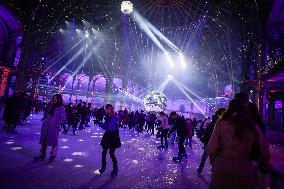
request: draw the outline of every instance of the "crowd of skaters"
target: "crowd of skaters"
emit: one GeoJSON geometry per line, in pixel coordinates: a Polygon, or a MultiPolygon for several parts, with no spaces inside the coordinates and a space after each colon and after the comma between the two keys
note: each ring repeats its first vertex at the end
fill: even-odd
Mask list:
{"type": "MultiPolygon", "coordinates": [[[[265,174],[269,168],[269,152],[265,137],[265,128],[256,106],[254,103],[250,102],[248,96],[244,93],[238,93],[233,100],[230,101],[228,107],[218,109],[212,119],[208,117],[203,120],[199,120],[186,118],[181,114],[172,111],[168,116],[165,112],[150,112],[121,110],[115,113],[113,106],[109,104],[105,107],[92,109],[92,105],[82,101],[79,101],[74,104],[70,103],[64,106],[62,96],[60,95],[54,95],[44,108],[43,124],[41,130],[40,145],[41,143],[40,155],[35,157],[35,160],[44,160],[46,152],[47,146],[52,146],[50,160],[54,160],[57,154],[59,132],[66,134],[71,126],[75,136],[77,130],[83,130],[88,126],[93,117],[94,124],[106,130],[101,143],[103,149],[102,156],[102,166],[100,173],[105,171],[105,165],[106,154],[108,149],[113,163],[113,168],[112,176],[116,176],[118,172],[117,161],[115,155],[115,149],[121,146],[119,135],[119,128],[126,128],[136,130],[140,133],[146,132],[151,135],[155,134],[161,140],[161,144],[157,148],[166,150],[170,144],[174,146],[177,141],[178,147],[178,153],[176,157],[172,157],[174,162],[178,163],[187,158],[185,145],[191,146],[192,138],[195,134],[204,145],[200,164],[197,170],[197,174],[201,174],[205,163],[208,156],[212,167],[212,178],[210,188],[256,188],[255,170],[253,165],[256,165],[258,171],[265,174]]],[[[8,133],[15,133],[16,125],[20,122],[24,121],[34,108],[31,98],[23,93],[17,93],[4,101],[4,105],[3,120],[7,123],[5,128],[8,133]]]]}

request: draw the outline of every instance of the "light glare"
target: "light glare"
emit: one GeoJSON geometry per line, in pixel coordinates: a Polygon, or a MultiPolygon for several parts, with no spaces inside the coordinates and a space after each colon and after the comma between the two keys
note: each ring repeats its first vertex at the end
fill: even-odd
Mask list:
{"type": "Polygon", "coordinates": [[[173,80],[175,78],[171,75],[172,74],[168,75],[168,80],[173,80]]]}
{"type": "Polygon", "coordinates": [[[125,14],[131,14],[133,11],[133,4],[129,1],[123,1],[121,4],[121,11],[125,14]]]}

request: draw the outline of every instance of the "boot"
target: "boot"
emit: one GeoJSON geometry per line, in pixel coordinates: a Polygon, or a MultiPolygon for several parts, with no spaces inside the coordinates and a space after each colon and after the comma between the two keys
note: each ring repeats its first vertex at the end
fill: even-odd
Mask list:
{"type": "Polygon", "coordinates": [[[11,127],[9,131],[10,134],[18,134],[18,133],[15,129],[15,127],[11,127]]]}
{"type": "Polygon", "coordinates": [[[165,146],[161,145],[156,148],[161,149],[165,146]]]}
{"type": "Polygon", "coordinates": [[[45,157],[41,155],[37,155],[39,156],[34,157],[34,161],[40,161],[38,160],[44,161],[45,157]]]}
{"type": "Polygon", "coordinates": [[[118,167],[116,167],[118,166],[114,167],[112,173],[111,171],[111,176],[114,177],[116,177],[118,173],[118,167]]]}
{"type": "Polygon", "coordinates": [[[197,174],[200,175],[201,175],[202,171],[199,167],[197,170],[197,174]]]}
{"type": "Polygon", "coordinates": [[[178,154],[179,158],[182,159],[187,159],[187,154],[185,153],[180,153],[182,154],[178,154]]]}
{"type": "Polygon", "coordinates": [[[53,161],[56,157],[56,156],[51,155],[49,159],[49,161],[53,161]]]}
{"type": "Polygon", "coordinates": [[[173,161],[176,163],[180,163],[182,160],[183,159],[179,156],[177,157],[173,157],[172,160],[173,161]]]}
{"type": "Polygon", "coordinates": [[[104,173],[106,169],[106,166],[101,166],[103,167],[99,169],[100,174],[104,173]]]}

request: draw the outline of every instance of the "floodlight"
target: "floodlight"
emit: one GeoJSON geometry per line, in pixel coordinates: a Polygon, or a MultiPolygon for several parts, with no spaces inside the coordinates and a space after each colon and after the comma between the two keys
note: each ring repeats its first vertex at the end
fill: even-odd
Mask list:
{"type": "Polygon", "coordinates": [[[168,75],[168,80],[173,80],[175,78],[171,75],[172,74],[168,75]]]}
{"type": "Polygon", "coordinates": [[[123,1],[121,4],[121,11],[125,14],[131,14],[133,11],[133,4],[129,1],[123,1]]]}

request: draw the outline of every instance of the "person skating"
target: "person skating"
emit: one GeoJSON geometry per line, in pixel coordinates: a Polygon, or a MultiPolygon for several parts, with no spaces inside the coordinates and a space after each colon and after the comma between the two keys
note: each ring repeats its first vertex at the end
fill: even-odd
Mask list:
{"type": "Polygon", "coordinates": [[[118,172],[118,167],[117,160],[115,156],[115,149],[121,147],[121,142],[120,140],[118,127],[117,123],[117,119],[115,115],[113,106],[110,104],[105,105],[105,110],[106,114],[104,118],[104,123],[100,125],[105,131],[105,132],[102,139],[100,144],[101,144],[103,149],[102,156],[102,166],[99,171],[101,175],[106,169],[106,157],[108,150],[112,160],[113,166],[113,171],[111,172],[111,176],[117,176],[118,172]]]}
{"type": "Polygon", "coordinates": [[[219,108],[212,117],[212,122],[205,128],[204,132],[201,136],[201,141],[204,145],[204,151],[201,158],[201,161],[197,170],[198,175],[200,175],[201,174],[206,161],[208,157],[208,153],[207,152],[206,147],[209,141],[214,129],[214,127],[216,123],[226,109],[224,108],[219,108]]]}
{"type": "Polygon", "coordinates": [[[157,147],[159,148],[163,148],[167,149],[168,147],[168,142],[167,138],[168,138],[169,127],[168,123],[168,119],[164,112],[160,112],[160,115],[158,119],[161,121],[160,130],[161,128],[161,145],[157,147]],[[165,140],[165,144],[164,142],[165,140]]]}
{"type": "Polygon", "coordinates": [[[254,189],[259,188],[256,186],[255,173],[253,167],[253,161],[268,164],[270,158],[268,145],[266,141],[265,136],[261,131],[259,127],[251,117],[250,113],[246,107],[249,101],[248,102],[248,96],[246,101],[235,99],[231,100],[227,109],[223,114],[221,119],[217,122],[207,147],[209,157],[212,167],[212,171],[210,189],[240,189],[238,188],[247,189],[254,189]]]}
{"type": "Polygon", "coordinates": [[[186,159],[187,157],[186,151],[184,146],[184,142],[187,136],[187,128],[185,118],[182,116],[177,115],[176,112],[171,112],[171,116],[176,120],[174,125],[172,129],[170,130],[169,135],[170,136],[173,131],[177,130],[178,142],[178,147],[179,149],[178,156],[173,158],[173,162],[174,161],[178,163],[182,161],[182,159],[186,159]]]}
{"type": "Polygon", "coordinates": [[[40,155],[36,156],[34,159],[35,161],[40,160],[44,160],[46,155],[47,146],[52,146],[51,155],[49,159],[50,161],[54,160],[57,155],[58,143],[59,133],[61,124],[65,122],[66,120],[66,116],[65,109],[64,109],[62,96],[59,94],[55,94],[51,100],[51,104],[42,120],[43,122],[41,130],[40,141],[39,143],[41,144],[40,155]]]}

